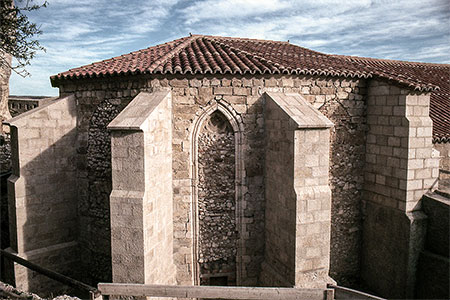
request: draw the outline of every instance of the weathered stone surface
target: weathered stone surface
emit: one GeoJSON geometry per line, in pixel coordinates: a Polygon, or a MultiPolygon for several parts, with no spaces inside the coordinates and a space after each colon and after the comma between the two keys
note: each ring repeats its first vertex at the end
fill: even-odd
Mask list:
{"type": "Polygon", "coordinates": [[[4,173],[10,170],[11,168],[11,153],[10,134],[8,133],[2,133],[4,134],[0,134],[0,173],[4,173]]]}
{"type": "MultiPolygon", "coordinates": [[[[435,143],[433,148],[440,152],[439,153],[439,169],[444,170],[450,171],[450,143],[435,143]]],[[[450,174],[446,173],[445,171],[441,171],[439,174],[439,188],[448,191],[450,191],[450,174]]],[[[429,160],[425,160],[425,164],[427,167],[430,163],[430,161],[429,160]]]]}
{"type": "Polygon", "coordinates": [[[198,139],[198,207],[199,229],[199,250],[200,280],[201,284],[211,284],[210,278],[217,276],[226,277],[225,282],[229,285],[236,285],[237,231],[236,225],[235,180],[235,155],[234,134],[231,126],[225,116],[219,112],[215,112],[205,122],[198,139]]]}
{"type": "Polygon", "coordinates": [[[265,144],[266,149],[265,164],[265,198],[266,202],[265,221],[265,254],[260,283],[267,286],[293,286],[307,288],[324,288],[328,280],[330,239],[331,193],[328,183],[329,153],[329,128],[333,124],[303,99],[289,95],[267,92],[265,106],[266,137],[265,144]]]}
{"type": "MultiPolygon", "coordinates": [[[[8,108],[9,86],[9,80],[11,73],[11,69],[9,66],[11,65],[12,57],[11,55],[4,52],[0,49],[0,55],[2,63],[0,66],[0,134],[3,134],[4,130],[3,126],[1,123],[6,120],[12,118],[8,108]]],[[[7,127],[4,128],[7,129],[7,127]]]]}
{"type": "MultiPolygon", "coordinates": [[[[437,165],[428,148],[431,142],[429,124],[422,119],[427,113],[427,101],[420,95],[399,94],[400,88],[377,87],[379,94],[366,95],[366,81],[336,77],[268,75],[244,76],[225,75],[216,77],[209,75],[144,75],[139,76],[123,76],[120,81],[113,78],[102,78],[62,82],[61,94],[74,93],[77,99],[77,153],[78,215],[81,256],[91,265],[83,267],[85,282],[111,281],[110,261],[139,264],[141,257],[110,257],[109,250],[110,210],[115,204],[110,201],[111,173],[123,176],[129,184],[141,182],[132,170],[124,171],[124,157],[139,154],[139,148],[125,143],[115,154],[118,159],[110,161],[109,135],[105,126],[140,92],[152,92],[166,87],[172,91],[171,157],[173,202],[173,255],[177,284],[193,284],[195,260],[193,222],[192,214],[193,192],[193,180],[196,157],[191,156],[196,143],[194,134],[198,119],[215,103],[220,103],[228,113],[227,117],[234,130],[234,147],[243,150],[233,158],[237,173],[235,189],[243,196],[235,198],[235,211],[242,215],[236,218],[237,242],[235,261],[238,285],[255,285],[268,280],[260,271],[264,256],[266,222],[273,222],[264,212],[269,208],[265,193],[267,174],[264,170],[267,166],[265,139],[268,133],[265,126],[273,127],[274,140],[287,139],[286,130],[291,124],[267,119],[262,94],[266,91],[298,93],[336,125],[330,132],[329,149],[324,148],[326,138],[320,133],[307,136],[312,149],[305,149],[304,168],[297,171],[305,187],[331,185],[331,204],[325,192],[313,189],[318,196],[312,198],[310,188],[298,190],[302,197],[310,197],[300,218],[312,223],[296,228],[303,238],[304,254],[295,264],[300,268],[318,270],[300,274],[289,282],[306,281],[323,276],[323,267],[330,261],[330,275],[342,285],[356,284],[360,274],[361,232],[361,193],[364,181],[372,195],[377,194],[372,200],[397,209],[413,210],[417,199],[431,184],[437,165]],[[326,238],[330,207],[331,211],[331,249],[329,258],[325,244],[316,242],[310,235],[326,238]],[[418,106],[408,110],[406,122],[404,104],[418,106]],[[321,219],[325,225],[312,224],[321,219]],[[386,158],[387,167],[380,164],[386,158]],[[405,195],[398,189],[410,191],[405,195]],[[364,164],[371,166],[366,171],[364,164]],[[414,146],[409,152],[408,145],[414,146]]],[[[273,275],[273,281],[281,285],[287,284],[283,276],[274,275],[287,273],[287,266],[265,263],[262,268],[273,275]]],[[[227,238],[202,254],[215,257],[213,252],[229,257],[231,240],[227,238]]],[[[137,212],[131,207],[124,205],[113,208],[125,215],[137,212]]],[[[200,134],[199,145],[208,145],[213,141],[200,134]]],[[[231,221],[224,227],[225,221],[220,224],[226,232],[231,232],[231,221]]],[[[37,132],[32,130],[25,134],[32,140],[36,137],[37,132]]],[[[147,230],[144,236],[152,236],[153,228],[141,226],[147,230]]],[[[45,121],[46,126],[58,124],[51,119],[45,121]]],[[[285,148],[287,144],[275,143],[273,147],[285,148]]],[[[281,261],[287,261],[283,251],[279,251],[281,261]]],[[[225,193],[231,195],[231,186],[226,185],[225,193]]],[[[204,233],[212,235],[213,224],[204,233]]],[[[148,213],[161,206],[153,204],[148,213]]],[[[162,138],[156,131],[152,136],[162,138]]],[[[110,233],[119,239],[121,234],[110,233]]],[[[147,182],[158,182],[153,177],[147,182]]],[[[169,236],[161,231],[158,236],[169,236]]],[[[286,171],[272,166],[281,173],[286,171]]],[[[137,232],[126,231],[131,236],[137,232]]],[[[220,190],[217,184],[212,190],[220,190]]],[[[140,164],[139,158],[132,161],[140,164]]]]}
{"type": "Polygon", "coordinates": [[[141,93],[110,123],[109,127],[112,131],[112,178],[113,188],[110,199],[111,217],[112,265],[113,281],[118,282],[124,282],[152,284],[174,284],[176,279],[173,255],[173,221],[172,156],[172,100],[170,91],[160,91],[152,93],[141,93]]]}
{"type": "Polygon", "coordinates": [[[111,278],[111,269],[110,265],[111,255],[111,243],[110,212],[109,197],[112,189],[111,182],[111,138],[107,126],[119,112],[119,105],[110,100],[103,100],[95,109],[89,122],[89,129],[87,133],[86,157],[86,176],[83,180],[87,186],[87,191],[79,198],[78,213],[82,221],[80,225],[80,243],[84,257],[83,262],[83,268],[91,270],[85,274],[87,282],[94,283],[97,281],[105,281],[111,278]],[[94,266],[89,262],[95,261],[94,266]]]}
{"type": "MultiPolygon", "coordinates": [[[[77,218],[73,218],[77,203],[77,186],[76,169],[74,163],[76,155],[74,146],[76,139],[76,109],[74,96],[56,100],[26,114],[20,115],[7,121],[11,129],[11,137],[13,141],[11,147],[13,160],[12,173],[8,180],[10,244],[11,249],[20,256],[42,266],[74,277],[78,277],[80,259],[77,240],[77,218]]],[[[12,274],[17,286],[23,289],[45,292],[55,284],[39,276],[34,279],[30,276],[31,271],[16,264],[12,274]]]]}
{"type": "MultiPolygon", "coordinates": [[[[341,283],[354,282],[359,273],[360,213],[358,188],[362,186],[362,177],[361,162],[364,156],[364,146],[363,142],[365,126],[364,110],[354,111],[355,107],[364,107],[363,97],[356,98],[343,105],[338,102],[336,94],[345,79],[336,79],[329,90],[318,86],[314,78],[306,76],[293,77],[293,88],[288,77],[278,80],[276,76],[270,79],[261,76],[248,79],[230,76],[223,87],[222,80],[211,76],[197,77],[198,81],[191,79],[187,82],[189,89],[198,89],[198,93],[194,92],[195,102],[181,100],[186,96],[173,96],[174,109],[173,116],[173,141],[174,208],[174,256],[178,264],[177,279],[179,283],[190,284],[192,279],[191,269],[192,253],[179,250],[192,247],[192,234],[189,230],[191,224],[189,220],[190,206],[182,204],[190,201],[191,191],[184,183],[190,180],[189,164],[190,136],[194,120],[204,107],[214,99],[213,88],[220,88],[222,100],[239,110],[245,125],[244,130],[245,144],[243,157],[246,177],[244,198],[245,204],[244,215],[248,216],[245,225],[246,231],[241,233],[244,240],[245,258],[243,275],[247,280],[248,285],[256,284],[263,256],[264,240],[264,149],[263,145],[264,127],[264,119],[261,95],[260,91],[267,86],[278,86],[286,82],[285,92],[294,91],[297,86],[311,88],[317,86],[325,95],[325,100],[317,98],[319,110],[337,125],[332,132],[331,147],[330,178],[333,195],[332,208],[333,221],[332,232],[331,275],[341,283]],[[250,96],[232,96],[233,87],[240,88],[239,79],[242,83],[242,87],[260,87],[250,96]],[[238,107],[244,98],[246,107],[243,111],[238,107]],[[203,84],[197,87],[199,81],[203,84]]],[[[87,178],[86,161],[92,166],[96,160],[94,158],[86,159],[88,140],[96,139],[93,134],[89,134],[92,115],[102,101],[106,101],[115,107],[113,115],[117,114],[132,99],[124,91],[118,99],[118,91],[127,90],[129,85],[142,91],[146,89],[145,84],[130,80],[121,85],[112,80],[92,80],[86,89],[91,91],[91,97],[80,95],[79,103],[78,154],[79,152],[80,203],[86,203],[87,200],[100,203],[106,200],[99,192],[89,190],[93,180],[87,178]],[[109,101],[114,99],[114,105],[109,101]]],[[[151,79],[153,87],[171,86],[171,78],[162,76],[151,79]]],[[[71,86],[70,81],[64,90],[84,89],[83,85],[71,86]]],[[[358,95],[359,86],[364,86],[364,82],[358,81],[355,86],[353,94],[358,95]]],[[[104,151],[109,151],[107,145],[100,142],[103,138],[99,134],[99,144],[104,151]]],[[[177,89],[186,83],[174,80],[177,89]]],[[[106,184],[102,189],[106,195],[110,189],[106,184]]],[[[94,235],[85,233],[82,235],[91,240],[94,235]]],[[[107,225],[107,208],[103,214],[107,225]]],[[[108,160],[107,156],[100,155],[101,160],[108,160]]],[[[105,265],[108,260],[106,253],[103,260],[105,265]]],[[[89,224],[93,222],[91,219],[83,218],[89,224]]],[[[91,231],[102,226],[91,226],[91,231]]],[[[309,101],[316,101],[315,95],[309,101]]],[[[87,250],[84,254],[90,257],[87,250]]]]}
{"type": "Polygon", "coordinates": [[[362,251],[362,278],[367,286],[384,297],[397,298],[412,298],[415,292],[417,263],[425,238],[425,216],[421,210],[421,198],[434,183],[438,172],[432,172],[438,165],[437,158],[433,157],[430,129],[432,125],[428,112],[429,95],[417,95],[410,91],[397,88],[393,89],[386,83],[373,80],[370,84],[368,95],[367,121],[369,129],[366,150],[364,189],[363,199],[365,207],[364,233],[362,251]],[[392,265],[398,263],[403,266],[402,271],[392,269],[392,265]],[[384,276],[374,277],[375,272],[382,272],[384,276]],[[381,230],[382,226],[390,228],[389,232],[381,230]],[[425,160],[429,166],[425,168],[425,160]]]}

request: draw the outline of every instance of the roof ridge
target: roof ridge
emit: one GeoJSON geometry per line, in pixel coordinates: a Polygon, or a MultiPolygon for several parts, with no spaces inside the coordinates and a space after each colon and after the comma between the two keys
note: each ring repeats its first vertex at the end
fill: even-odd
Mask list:
{"type": "Polygon", "coordinates": [[[291,45],[294,45],[292,44],[291,44],[287,41],[280,41],[270,40],[258,39],[250,38],[232,37],[223,36],[205,35],[197,35],[196,33],[196,36],[201,36],[207,38],[213,38],[229,39],[247,41],[251,41],[268,43],[272,42],[279,43],[283,43],[291,45]]]}
{"type": "Polygon", "coordinates": [[[207,37],[221,39],[237,40],[242,41],[260,42],[263,43],[279,43],[289,45],[294,47],[303,49],[314,53],[315,54],[319,54],[325,56],[334,56],[331,54],[329,54],[321,52],[307,48],[294,44],[289,41],[266,40],[264,39],[247,38],[235,37],[214,36],[212,36],[214,35],[203,35],[203,37],[207,37]]]}
{"type": "Polygon", "coordinates": [[[200,38],[200,36],[198,35],[192,35],[188,37],[186,37],[186,40],[181,43],[173,49],[153,62],[148,68],[150,72],[154,71],[158,66],[163,65],[170,59],[180,52],[190,44],[194,41],[200,38]]]}
{"type": "MultiPolygon", "coordinates": [[[[349,62],[353,62],[361,66],[366,66],[371,74],[390,80],[394,80],[402,84],[404,84],[415,90],[431,92],[429,91],[439,91],[440,87],[435,84],[425,82],[417,78],[408,77],[402,74],[397,73],[392,70],[381,68],[380,66],[374,65],[369,64],[369,62],[380,63],[384,62],[389,63],[400,63],[404,66],[417,67],[427,67],[426,63],[423,64],[405,61],[372,58],[355,56],[337,55],[331,55],[336,58],[342,59],[349,62]]],[[[432,63],[431,66],[435,66],[432,63]]],[[[440,69],[446,69],[441,67],[440,69]]]]}
{"type": "Polygon", "coordinates": [[[404,60],[387,59],[381,58],[377,58],[360,56],[348,55],[343,55],[342,55],[335,54],[330,56],[334,56],[339,57],[346,59],[363,60],[377,61],[384,62],[389,62],[405,64],[411,64],[416,66],[433,67],[446,68],[450,67],[450,64],[440,63],[419,62],[408,61],[404,60]]]}
{"type": "Polygon", "coordinates": [[[214,36],[205,36],[203,37],[207,39],[210,41],[220,45],[221,46],[226,47],[233,51],[244,54],[248,57],[255,58],[261,61],[271,65],[276,69],[278,69],[281,73],[280,67],[279,69],[280,65],[283,69],[289,69],[284,66],[282,66],[278,63],[255,54],[249,53],[248,51],[242,50],[237,48],[221,42],[214,39],[214,36]],[[211,38],[213,39],[208,39],[211,38]]]}

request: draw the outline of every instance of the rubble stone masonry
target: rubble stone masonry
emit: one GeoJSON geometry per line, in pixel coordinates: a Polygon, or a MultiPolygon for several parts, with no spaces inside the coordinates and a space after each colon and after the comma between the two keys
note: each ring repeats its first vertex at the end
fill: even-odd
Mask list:
{"type": "Polygon", "coordinates": [[[118,77],[70,81],[63,81],[60,86],[60,96],[76,94],[78,115],[77,165],[78,169],[80,218],[80,233],[87,238],[82,244],[82,254],[87,263],[83,267],[87,276],[93,275],[92,281],[108,280],[96,273],[111,274],[109,261],[110,245],[106,242],[110,233],[104,225],[109,223],[106,195],[111,192],[111,183],[107,180],[98,180],[96,173],[110,174],[109,167],[100,166],[99,161],[105,160],[105,165],[110,155],[106,135],[93,127],[104,126],[141,91],[151,91],[170,87],[173,98],[172,128],[174,216],[174,258],[177,269],[177,283],[182,284],[193,284],[192,186],[192,134],[195,121],[212,101],[230,106],[243,122],[242,162],[246,177],[242,185],[242,218],[237,225],[241,241],[236,262],[242,265],[240,285],[257,285],[264,254],[264,212],[265,208],[264,185],[264,130],[263,91],[295,92],[300,94],[317,108],[336,125],[331,131],[330,147],[330,184],[332,192],[331,260],[330,275],[341,284],[345,285],[357,281],[359,274],[361,232],[360,193],[363,181],[363,165],[365,152],[365,103],[366,85],[365,80],[330,77],[308,76],[260,75],[256,76],[208,75],[203,76],[183,75],[145,76],[118,77]],[[100,220],[93,221],[88,208],[98,202],[95,217],[100,220]],[[94,258],[99,264],[91,265],[94,258]]]}
{"type": "Polygon", "coordinates": [[[200,280],[202,284],[211,284],[210,277],[223,277],[224,283],[230,285],[236,285],[236,264],[237,246],[235,173],[235,137],[231,126],[225,116],[219,112],[214,112],[205,122],[198,139],[198,207],[199,229],[199,248],[200,280]]]}
{"type": "Polygon", "coordinates": [[[439,187],[445,190],[445,189],[450,190],[450,143],[448,142],[446,143],[435,143],[434,145],[434,149],[438,151],[439,151],[439,158],[440,156],[439,166],[440,170],[439,175],[439,187]]]}

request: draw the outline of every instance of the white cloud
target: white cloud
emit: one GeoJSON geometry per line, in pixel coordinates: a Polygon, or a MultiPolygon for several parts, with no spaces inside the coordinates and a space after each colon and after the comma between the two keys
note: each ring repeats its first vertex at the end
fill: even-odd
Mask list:
{"type": "MultiPolygon", "coordinates": [[[[11,84],[11,94],[37,94],[30,91],[37,90],[45,91],[36,93],[51,94],[55,91],[50,89],[49,76],[68,69],[123,54],[125,48],[143,38],[147,34],[159,29],[161,25],[170,15],[170,8],[178,2],[178,0],[136,1],[84,0],[51,0],[47,8],[43,8],[28,14],[30,20],[40,25],[43,32],[38,38],[41,44],[48,50],[44,53],[38,53],[27,70],[31,73],[32,77],[24,79],[17,75],[12,75],[11,84]],[[39,90],[38,85],[43,85],[39,90]]],[[[127,52],[138,49],[126,49],[127,52]]]]}
{"type": "Polygon", "coordinates": [[[189,6],[182,11],[187,24],[190,24],[198,22],[202,20],[214,20],[234,18],[239,18],[273,12],[288,8],[290,5],[290,1],[280,0],[207,0],[205,1],[199,1],[190,6],[189,6]]]}
{"type": "MultiPolygon", "coordinates": [[[[42,38],[44,40],[69,40],[71,41],[78,38],[91,35],[92,34],[99,31],[99,29],[92,25],[87,23],[83,23],[79,22],[74,26],[66,26],[61,28],[57,31],[53,30],[46,31],[44,28],[42,38]]],[[[65,24],[68,25],[70,24],[65,24]]]]}
{"type": "MultiPolygon", "coordinates": [[[[449,4],[440,0],[425,2],[416,0],[386,1],[337,1],[333,0],[305,1],[283,1],[283,5],[277,8],[266,8],[263,4],[258,11],[258,16],[253,18],[247,17],[242,17],[243,14],[252,15],[255,11],[248,12],[243,6],[237,6],[219,17],[210,20],[211,15],[202,18],[201,13],[214,11],[213,1],[207,0],[193,5],[184,10],[185,24],[190,31],[198,33],[280,40],[288,40],[299,45],[330,53],[350,54],[355,52],[362,53],[366,56],[379,56],[375,49],[381,50],[377,45],[383,45],[392,50],[390,56],[398,55],[397,59],[414,59],[416,55],[413,50],[420,52],[419,45],[425,39],[435,44],[437,39],[445,38],[449,31],[449,4]],[[411,51],[408,51],[407,43],[412,44],[411,51]],[[193,13],[199,8],[198,15],[193,13]],[[400,51],[396,49],[403,49],[403,56],[400,51]]],[[[218,1],[219,4],[225,6],[234,1],[218,1]]]]}
{"type": "Polygon", "coordinates": [[[56,93],[50,87],[48,76],[76,67],[185,36],[190,32],[194,33],[290,41],[291,43],[328,53],[410,60],[449,62],[450,3],[446,0],[401,0],[397,1],[383,0],[205,0],[198,1],[182,0],[128,1],[106,0],[51,0],[48,7],[29,14],[32,21],[42,25],[43,34],[39,39],[48,52],[39,54],[28,69],[32,74],[32,78],[22,79],[15,75],[11,79],[11,93],[16,94],[49,94],[56,93]]]}

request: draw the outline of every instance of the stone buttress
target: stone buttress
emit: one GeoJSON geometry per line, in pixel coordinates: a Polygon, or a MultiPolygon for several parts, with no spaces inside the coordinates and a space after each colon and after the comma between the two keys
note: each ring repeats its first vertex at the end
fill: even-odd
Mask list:
{"type": "Polygon", "coordinates": [[[432,121],[429,115],[430,94],[418,93],[383,82],[372,80],[369,86],[367,116],[368,130],[366,144],[365,171],[365,179],[363,197],[363,211],[364,211],[361,278],[367,287],[384,297],[397,298],[413,298],[415,293],[417,267],[420,253],[424,246],[427,218],[422,208],[422,196],[436,185],[439,169],[439,159],[433,155],[432,134],[432,121]]]}
{"type": "Polygon", "coordinates": [[[265,145],[266,149],[265,170],[265,198],[266,203],[265,224],[265,256],[262,268],[261,283],[268,286],[292,286],[304,288],[324,288],[329,280],[331,209],[331,191],[329,185],[329,146],[331,122],[298,94],[289,94],[265,92],[265,145]]]}
{"type": "Polygon", "coordinates": [[[112,168],[112,184],[113,188],[110,199],[112,260],[112,268],[113,282],[122,282],[156,284],[175,284],[175,277],[176,273],[173,261],[173,207],[172,184],[172,99],[170,90],[150,93],[143,92],[137,95],[121,113],[109,124],[108,128],[111,132],[112,168]]]}

